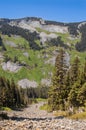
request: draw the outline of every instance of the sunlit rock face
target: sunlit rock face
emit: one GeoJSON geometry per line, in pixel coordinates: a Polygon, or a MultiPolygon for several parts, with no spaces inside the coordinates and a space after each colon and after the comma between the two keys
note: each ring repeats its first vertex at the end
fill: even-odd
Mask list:
{"type": "Polygon", "coordinates": [[[18,80],[18,85],[23,88],[30,88],[30,87],[34,88],[38,86],[37,82],[28,80],[29,79],[23,79],[19,81],[18,80]]]}

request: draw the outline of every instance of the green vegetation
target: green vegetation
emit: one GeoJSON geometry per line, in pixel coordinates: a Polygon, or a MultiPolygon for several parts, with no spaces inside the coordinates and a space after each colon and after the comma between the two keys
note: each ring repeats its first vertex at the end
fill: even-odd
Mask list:
{"type": "Polygon", "coordinates": [[[75,56],[78,56],[81,63],[83,66],[84,60],[86,57],[86,52],[79,52],[73,49],[74,50],[68,51],[70,55],[70,60],[71,58],[70,62],[73,63],[75,56]]]}
{"type": "Polygon", "coordinates": [[[7,111],[11,111],[12,109],[8,107],[1,107],[0,110],[7,111]]]}
{"type": "Polygon", "coordinates": [[[9,80],[3,77],[0,77],[0,104],[1,110],[3,108],[4,110],[4,108],[8,110],[8,107],[13,108],[17,107],[26,106],[28,103],[28,98],[25,92],[22,88],[18,88],[18,87],[14,82],[13,80],[9,81],[9,80]]]}
{"type": "Polygon", "coordinates": [[[75,58],[70,68],[71,69],[68,69],[65,63],[64,56],[65,53],[64,50],[60,50],[59,56],[58,54],[57,56],[55,66],[55,71],[53,76],[52,85],[50,88],[49,93],[48,101],[48,105],[49,105],[52,111],[55,110],[67,110],[69,111],[71,107],[72,111],[70,112],[74,113],[76,108],[77,111],[80,107],[86,107],[86,79],[85,81],[86,77],[86,60],[83,66],[83,68],[81,71],[80,66],[81,68],[80,63],[80,61],[78,57],[75,57],[75,58]]]}
{"type": "Polygon", "coordinates": [[[48,99],[40,98],[36,98],[36,101],[39,102],[46,102],[47,100],[48,99]]]}
{"type": "Polygon", "coordinates": [[[68,117],[69,115],[67,111],[54,111],[53,114],[58,117],[68,117]]]}
{"type": "Polygon", "coordinates": [[[80,113],[74,114],[68,117],[71,119],[77,119],[75,120],[82,119],[86,119],[86,112],[82,112],[80,113]]]}
{"type": "Polygon", "coordinates": [[[40,28],[36,27],[36,30],[39,32],[43,32],[47,34],[48,34],[52,33],[46,30],[44,30],[40,28]]]}
{"type": "Polygon", "coordinates": [[[1,24],[0,33],[0,77],[2,77],[2,79],[0,86],[0,90],[4,90],[2,91],[4,92],[0,91],[1,95],[0,96],[4,93],[4,95],[0,101],[3,110],[4,109],[10,109],[6,107],[11,107],[12,105],[17,106],[21,106],[27,104],[27,98],[29,99],[29,103],[38,101],[42,101],[43,99],[39,99],[42,98],[46,99],[48,95],[49,96],[48,100],[48,105],[46,104],[40,108],[43,109],[48,109],[49,111],[58,110],[63,110],[57,113],[61,115],[67,116],[65,112],[71,108],[76,109],[77,109],[83,106],[85,109],[86,105],[86,73],[86,65],[85,61],[86,57],[86,43],[85,45],[86,37],[86,25],[83,25],[82,28],[78,29],[78,24],[67,24],[69,32],[67,33],[58,33],[52,32],[55,33],[58,37],[45,42],[43,47],[42,45],[39,34],[40,32],[43,32],[47,34],[50,34],[50,32],[40,28],[35,28],[39,33],[33,31],[32,33],[28,30],[17,27],[11,26],[7,24],[1,24]],[[17,85],[18,81],[25,78],[27,79],[36,81],[38,83],[38,87],[36,88],[31,88],[22,90],[18,90],[17,85]],[[10,70],[3,70],[1,65],[4,61],[6,63],[9,61],[18,65],[22,67],[21,68],[18,72],[10,72],[10,70]],[[48,89],[46,85],[41,86],[43,85],[41,83],[42,79],[51,79],[52,74],[53,72],[52,82],[52,86],[51,86],[49,91],[49,95],[48,94],[48,89]],[[15,103],[16,98],[17,97],[12,94],[11,94],[12,98],[12,102],[7,102],[8,98],[5,94],[10,94],[12,90],[12,89],[17,93],[21,101],[15,103]],[[70,61],[71,67],[68,67],[66,63],[65,62],[65,57],[64,59],[65,52],[68,52],[70,56],[70,61]],[[51,59],[57,55],[55,54],[58,54],[56,60],[55,67],[54,67],[51,59]],[[12,88],[11,90],[12,84],[12,78],[14,81],[14,86],[16,87],[17,91],[12,88]],[[61,47],[65,49],[61,50],[60,49],[61,47]],[[9,92],[8,91],[9,86],[10,87],[9,92]],[[10,86],[8,83],[9,80],[10,84],[10,86]],[[2,84],[2,80],[3,81],[4,84],[2,84]],[[35,100],[35,98],[39,98],[38,99],[35,100]],[[4,104],[4,100],[5,102],[5,107],[4,104]],[[6,79],[3,78],[4,76],[6,79]],[[6,92],[5,90],[6,87],[6,92]],[[22,98],[21,97],[22,94],[22,98]]]}
{"type": "Polygon", "coordinates": [[[43,104],[45,105],[40,106],[40,110],[44,110],[50,112],[51,112],[51,110],[47,103],[43,104]]]}

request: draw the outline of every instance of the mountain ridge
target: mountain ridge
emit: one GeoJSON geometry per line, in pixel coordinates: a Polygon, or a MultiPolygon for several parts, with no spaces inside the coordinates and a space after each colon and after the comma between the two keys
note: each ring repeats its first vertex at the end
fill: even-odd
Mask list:
{"type": "Polygon", "coordinates": [[[55,20],[47,20],[40,17],[22,17],[20,18],[0,18],[0,21],[5,21],[3,20],[7,21],[5,20],[9,21],[12,20],[17,21],[26,19],[27,20],[42,20],[52,22],[58,23],[67,24],[79,23],[86,22],[85,20],[81,21],[73,22],[63,22],[55,20]]]}

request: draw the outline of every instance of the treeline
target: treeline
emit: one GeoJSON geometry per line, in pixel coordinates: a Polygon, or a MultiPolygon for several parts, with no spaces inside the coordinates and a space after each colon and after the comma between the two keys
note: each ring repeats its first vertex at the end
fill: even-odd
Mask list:
{"type": "Polygon", "coordinates": [[[50,40],[49,39],[48,45],[51,46],[64,47],[66,49],[70,48],[69,47],[68,45],[64,43],[64,40],[63,42],[61,36],[56,37],[58,38],[54,38],[50,40]]]}
{"type": "Polygon", "coordinates": [[[25,106],[28,104],[28,97],[24,90],[20,88],[15,84],[13,80],[10,81],[3,77],[0,77],[0,107],[12,107],[10,108],[25,106]]]}
{"type": "Polygon", "coordinates": [[[38,50],[43,49],[34,41],[40,39],[39,35],[35,32],[31,33],[29,30],[20,28],[20,27],[15,26],[11,26],[8,24],[3,24],[2,26],[1,24],[0,31],[1,33],[5,35],[11,36],[12,35],[19,35],[27,40],[31,49],[36,50],[38,50]]]}
{"type": "Polygon", "coordinates": [[[69,33],[74,36],[76,36],[80,33],[78,33],[79,29],[78,27],[79,23],[69,23],[67,24],[69,33]]]}
{"type": "Polygon", "coordinates": [[[81,66],[79,58],[77,57],[76,56],[74,61],[69,68],[66,65],[64,57],[65,53],[64,50],[60,50],[60,52],[56,59],[55,68],[55,70],[52,81],[52,84],[49,91],[48,98],[48,104],[52,111],[53,110],[68,110],[72,109],[72,110],[81,108],[82,107],[86,108],[86,60],[83,66],[82,64],[81,66]]]}
{"type": "Polygon", "coordinates": [[[20,107],[24,106],[22,107],[29,105],[27,104],[31,104],[33,101],[37,101],[34,99],[39,98],[48,98],[48,93],[49,87],[45,86],[41,86],[34,88],[30,87],[32,88],[25,88],[25,89],[20,87],[15,84],[14,80],[9,81],[9,80],[4,77],[0,77],[0,108],[5,107],[16,108],[20,107]]]}
{"type": "Polygon", "coordinates": [[[28,98],[32,99],[31,98],[33,99],[36,98],[44,98],[44,99],[48,98],[48,93],[49,87],[45,86],[41,86],[34,88],[30,87],[32,88],[27,88],[27,92],[28,98]]]}
{"type": "Polygon", "coordinates": [[[1,37],[0,38],[0,51],[6,51],[6,49],[4,45],[1,37]]]}
{"type": "Polygon", "coordinates": [[[81,51],[86,51],[86,23],[85,25],[83,25],[80,27],[80,31],[82,35],[81,36],[81,41],[76,44],[76,48],[77,50],[83,52],[81,51]]]}

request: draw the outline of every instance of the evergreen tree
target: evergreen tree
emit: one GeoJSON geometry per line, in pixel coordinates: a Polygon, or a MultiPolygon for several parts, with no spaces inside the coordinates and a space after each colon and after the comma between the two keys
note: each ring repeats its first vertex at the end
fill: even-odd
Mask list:
{"type": "Polygon", "coordinates": [[[6,49],[3,43],[1,36],[0,37],[0,45],[2,48],[2,50],[6,51],[6,49]]]}
{"type": "Polygon", "coordinates": [[[67,68],[66,67],[66,63],[64,59],[65,59],[64,56],[65,58],[65,53],[63,49],[62,48],[57,56],[55,66],[55,71],[52,82],[52,86],[50,87],[49,94],[48,103],[50,106],[52,110],[59,109],[64,109],[65,101],[65,93],[64,89],[65,89],[64,85],[64,81],[67,68]]]}
{"type": "Polygon", "coordinates": [[[70,79],[71,87],[78,79],[79,81],[80,75],[79,65],[80,67],[80,61],[78,57],[75,57],[73,64],[71,65],[70,72],[70,79]]]}
{"type": "Polygon", "coordinates": [[[80,102],[78,96],[78,95],[80,88],[81,87],[79,82],[75,82],[75,84],[73,85],[71,90],[68,96],[68,103],[69,107],[75,108],[73,107],[78,108],[80,106],[80,102]]]}
{"type": "Polygon", "coordinates": [[[20,107],[21,105],[25,105],[23,106],[27,105],[28,101],[28,99],[27,92],[26,94],[22,88],[20,89],[18,88],[13,79],[11,82],[5,78],[4,77],[0,77],[0,107],[12,107],[10,108],[16,107],[20,107]],[[22,94],[23,93],[25,94],[22,94]]]}
{"type": "Polygon", "coordinates": [[[78,100],[80,104],[80,106],[82,106],[86,107],[86,81],[80,89],[78,93],[78,100]]]}
{"type": "Polygon", "coordinates": [[[68,101],[69,107],[78,107],[80,105],[78,99],[77,95],[78,97],[78,94],[79,90],[81,86],[80,83],[80,79],[81,81],[80,76],[80,69],[79,71],[80,66],[80,62],[78,57],[75,57],[74,61],[70,69],[70,91],[68,97],[68,101]]]}
{"type": "Polygon", "coordinates": [[[86,81],[86,59],[85,61],[82,73],[81,74],[81,85],[83,85],[86,81]]]}

